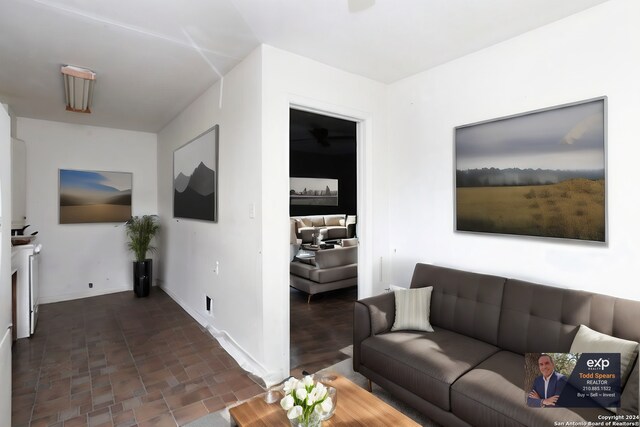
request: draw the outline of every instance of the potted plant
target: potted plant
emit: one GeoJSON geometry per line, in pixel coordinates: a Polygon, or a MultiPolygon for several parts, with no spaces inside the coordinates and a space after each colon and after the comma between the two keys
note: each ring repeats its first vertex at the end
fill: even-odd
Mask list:
{"type": "Polygon", "coordinates": [[[145,215],[141,216],[133,216],[126,224],[126,233],[129,240],[128,247],[135,255],[135,261],[133,261],[133,278],[134,282],[133,286],[136,297],[145,297],[149,295],[150,287],[152,280],[152,259],[146,258],[148,252],[153,252],[157,249],[151,245],[151,242],[158,232],[160,227],[156,221],[157,215],[145,215]]]}

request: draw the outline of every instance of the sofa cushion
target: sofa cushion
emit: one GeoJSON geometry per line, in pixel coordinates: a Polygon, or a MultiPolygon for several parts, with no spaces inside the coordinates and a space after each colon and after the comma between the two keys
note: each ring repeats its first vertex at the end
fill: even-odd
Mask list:
{"type": "Polygon", "coordinates": [[[581,325],[572,343],[570,350],[571,353],[598,353],[603,352],[620,353],[620,383],[623,389],[633,367],[634,362],[638,353],[638,343],[634,341],[625,340],[607,335],[593,330],[584,325],[581,325]]]}
{"type": "Polygon", "coordinates": [[[505,279],[500,277],[474,273],[426,264],[416,264],[410,288],[433,286],[430,321],[433,326],[438,326],[496,345],[497,343],[503,287],[505,279]]]}
{"type": "Polygon", "coordinates": [[[318,267],[314,266],[316,265],[295,261],[290,263],[290,274],[292,274],[308,279],[310,278],[310,272],[318,267]]]}
{"type": "Polygon", "coordinates": [[[395,302],[395,320],[391,329],[392,331],[405,330],[411,330],[431,332],[434,331],[429,321],[429,316],[431,295],[433,287],[428,287],[424,288],[394,290],[395,302]]]}
{"type": "Polygon", "coordinates": [[[348,265],[343,265],[325,269],[317,268],[309,271],[309,279],[318,283],[327,283],[357,277],[357,264],[350,264],[348,265]]]}
{"type": "Polygon", "coordinates": [[[327,239],[339,239],[346,238],[347,236],[347,228],[342,226],[331,226],[326,228],[327,230],[327,239]]]}
{"type": "Polygon", "coordinates": [[[312,218],[308,217],[302,217],[304,218],[300,218],[300,221],[305,225],[303,226],[309,227],[313,227],[313,222],[312,218]]]}
{"type": "Polygon", "coordinates": [[[450,410],[450,385],[459,377],[498,350],[495,346],[445,329],[434,327],[435,333],[415,332],[391,332],[372,336],[362,341],[360,349],[360,363],[403,388],[430,402],[446,411],[450,410]]]}
{"type": "Polygon", "coordinates": [[[315,260],[315,256],[302,256],[301,254],[297,254],[295,258],[295,262],[316,266],[315,260]]]}
{"type": "MultiPolygon", "coordinates": [[[[351,238],[349,239],[343,239],[341,242],[341,246],[344,247],[357,246],[358,244],[358,239],[356,238],[351,238]]],[[[407,288],[402,288],[405,289],[407,288]]]]}
{"type": "Polygon", "coordinates": [[[317,227],[323,227],[326,225],[324,221],[324,217],[320,216],[309,217],[312,223],[312,226],[317,227]]]}
{"type": "Polygon", "coordinates": [[[633,369],[621,394],[620,407],[617,411],[617,415],[638,415],[640,412],[640,366],[638,359],[637,359],[633,369]]]}
{"type": "Polygon", "coordinates": [[[324,217],[324,225],[329,226],[343,226],[344,224],[344,215],[327,215],[325,216],[324,217]]]}
{"type": "Polygon", "coordinates": [[[500,351],[481,363],[476,367],[463,375],[451,386],[451,409],[458,417],[474,426],[517,426],[546,427],[553,426],[556,421],[598,421],[598,415],[612,415],[605,408],[531,408],[526,406],[526,394],[523,388],[524,380],[524,356],[506,351],[500,351]]]}
{"type": "Polygon", "coordinates": [[[316,232],[316,228],[312,227],[302,227],[298,229],[298,231],[299,235],[303,243],[309,243],[313,242],[313,236],[316,232]]]}
{"type": "Polygon", "coordinates": [[[338,247],[331,249],[320,250],[316,254],[316,265],[320,268],[329,268],[343,265],[356,264],[357,262],[357,246],[355,247],[350,247],[346,248],[338,247]]]}

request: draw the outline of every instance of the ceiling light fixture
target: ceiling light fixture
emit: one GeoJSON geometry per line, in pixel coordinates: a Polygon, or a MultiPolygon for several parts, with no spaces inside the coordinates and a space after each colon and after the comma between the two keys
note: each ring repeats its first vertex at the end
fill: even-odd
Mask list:
{"type": "Polygon", "coordinates": [[[66,110],[76,112],[91,113],[90,107],[93,95],[93,87],[96,79],[96,75],[93,71],[75,66],[68,65],[60,67],[63,76],[66,102],[66,110]]]}

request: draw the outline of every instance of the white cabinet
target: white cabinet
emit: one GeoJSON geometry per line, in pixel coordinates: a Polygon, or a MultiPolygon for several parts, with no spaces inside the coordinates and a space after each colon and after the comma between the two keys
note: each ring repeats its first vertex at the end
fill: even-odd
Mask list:
{"type": "Polygon", "coordinates": [[[25,226],[26,212],[26,145],[24,141],[12,138],[11,143],[11,148],[12,152],[11,156],[12,180],[11,184],[12,188],[12,224],[11,228],[21,228],[25,226]]]}

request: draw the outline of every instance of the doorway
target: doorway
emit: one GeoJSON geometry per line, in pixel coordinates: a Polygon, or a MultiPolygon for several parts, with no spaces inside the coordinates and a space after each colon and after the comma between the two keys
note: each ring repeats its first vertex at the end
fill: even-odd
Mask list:
{"type": "Polygon", "coordinates": [[[352,343],[353,305],[358,295],[357,215],[358,207],[358,122],[293,108],[290,111],[289,156],[291,238],[292,250],[290,300],[290,367],[292,375],[300,376],[302,371],[313,372],[350,357],[347,348],[352,343]],[[335,267],[346,271],[345,275],[338,278],[332,278],[330,283],[315,282],[312,270],[324,269],[319,260],[315,265],[315,258],[328,257],[330,253],[344,260],[344,264],[335,267]]]}
{"type": "MultiPolygon", "coordinates": [[[[357,215],[357,139],[356,122],[305,111],[290,109],[290,125],[289,176],[293,179],[306,179],[305,183],[318,186],[307,188],[308,192],[325,190],[327,186],[336,185],[337,197],[331,199],[311,198],[290,201],[290,216],[321,215],[341,214],[348,215],[357,215]]],[[[306,189],[302,187],[296,190],[306,189]]]]}

